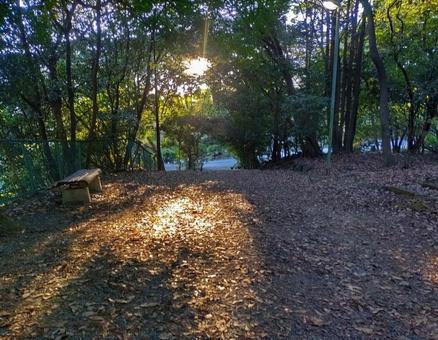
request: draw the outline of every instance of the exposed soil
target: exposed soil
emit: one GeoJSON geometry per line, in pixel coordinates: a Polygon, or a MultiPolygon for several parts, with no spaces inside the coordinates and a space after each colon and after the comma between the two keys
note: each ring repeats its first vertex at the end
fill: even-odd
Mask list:
{"type": "Polygon", "coordinates": [[[0,238],[0,338],[35,337],[61,338],[65,337],[88,338],[92,337],[170,339],[179,338],[331,338],[342,337],[365,338],[437,338],[438,331],[438,191],[421,185],[424,181],[438,179],[438,162],[414,161],[387,169],[372,165],[376,159],[337,161],[331,174],[327,175],[320,161],[314,161],[305,172],[287,170],[153,173],[121,173],[103,178],[104,192],[94,195],[92,204],[85,206],[63,206],[47,194],[17,203],[6,210],[5,214],[18,227],[0,238]],[[389,190],[389,186],[413,193],[405,195],[389,190]]]}

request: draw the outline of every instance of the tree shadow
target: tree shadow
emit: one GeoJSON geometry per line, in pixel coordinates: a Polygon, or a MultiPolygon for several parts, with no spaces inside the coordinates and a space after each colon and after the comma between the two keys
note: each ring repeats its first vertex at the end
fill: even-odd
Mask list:
{"type": "Polygon", "coordinates": [[[0,335],[5,332],[20,307],[27,304],[25,300],[32,297],[38,286],[44,285],[45,277],[55,276],[64,269],[65,263],[70,260],[69,255],[71,249],[74,245],[84,234],[87,224],[97,220],[106,221],[119,214],[131,204],[133,198],[126,195],[118,195],[117,201],[111,201],[104,196],[109,186],[105,185],[103,194],[93,196],[93,203],[89,205],[71,205],[65,206],[45,194],[33,197],[29,200],[17,205],[10,214],[11,218],[19,221],[19,232],[0,239],[0,298],[2,302],[0,306],[0,335]]]}
{"type": "Polygon", "coordinates": [[[38,320],[38,335],[47,335],[51,337],[62,336],[79,336],[84,338],[101,337],[130,337],[134,336],[149,339],[168,338],[175,334],[183,335],[187,331],[186,326],[192,322],[199,312],[189,304],[195,291],[173,287],[173,277],[176,269],[185,262],[190,261],[195,257],[203,257],[208,263],[208,254],[194,253],[186,248],[180,249],[175,260],[169,266],[159,261],[153,260],[140,261],[132,259],[126,262],[122,261],[113,254],[109,248],[102,247],[99,253],[95,255],[82,271],[81,275],[64,287],[55,298],[50,301],[52,307],[49,315],[44,314],[38,320]]]}
{"type": "MultiPolygon", "coordinates": [[[[49,254],[58,247],[60,254],[51,266],[55,268],[49,281],[41,279],[38,300],[41,306],[32,312],[27,309],[32,303],[24,304],[21,328],[9,327],[10,333],[18,336],[131,337],[158,339],[213,337],[238,338],[366,337],[427,336],[434,333],[433,316],[429,313],[436,304],[436,288],[419,274],[421,263],[431,244],[422,234],[406,233],[395,225],[385,225],[394,212],[383,218],[378,210],[370,211],[367,202],[337,188],[337,183],[327,183],[327,189],[302,174],[254,172],[243,181],[239,172],[179,173],[162,175],[126,174],[110,181],[109,185],[118,185],[124,189],[109,198],[103,214],[93,210],[65,247],[59,248],[57,243],[47,244],[45,251],[49,254]]],[[[20,287],[29,288],[35,282],[27,280],[20,287]]],[[[424,227],[426,219],[417,218],[417,222],[424,227]]]]}
{"type": "MultiPolygon", "coordinates": [[[[174,204],[190,204],[178,212],[181,223],[186,223],[185,227],[189,232],[192,226],[187,220],[187,213],[194,223],[199,220],[201,210],[220,207],[205,201],[188,200],[185,195],[196,189],[200,195],[206,193],[204,189],[186,184],[153,187],[139,179],[126,178],[120,181],[124,188],[123,192],[109,198],[110,202],[101,202],[99,209],[92,209],[85,217],[78,219],[71,231],[60,226],[47,231],[52,240],[41,246],[38,239],[31,239],[27,245],[42,248],[36,257],[35,250],[27,258],[19,260],[18,270],[23,270],[23,262],[29,261],[29,265],[41,263],[42,267],[32,268],[32,276],[19,282],[10,280],[9,287],[18,286],[20,296],[10,300],[8,321],[3,324],[4,334],[18,336],[115,336],[135,336],[151,338],[194,337],[209,334],[224,334],[232,323],[244,334],[248,325],[243,323],[236,326],[241,316],[250,319],[244,300],[239,300],[236,289],[240,285],[250,286],[252,281],[240,282],[245,265],[236,253],[228,254],[226,240],[217,241],[223,230],[209,231],[199,230],[188,236],[183,233],[166,236],[151,234],[150,225],[155,223],[153,219],[138,227],[142,211],[148,209],[153,217],[174,204]],[[120,199],[128,190],[135,193],[128,199],[120,199]],[[211,325],[219,329],[213,331],[211,325]],[[146,242],[145,235],[150,235],[146,242]]],[[[224,221],[238,225],[236,230],[240,233],[242,212],[236,207],[231,207],[227,214],[235,214],[235,220],[224,221]]],[[[171,216],[167,216],[163,223],[171,223],[171,216]]],[[[208,213],[212,219],[212,209],[208,213]]],[[[233,247],[239,246],[235,241],[233,247]]]]}
{"type": "Polygon", "coordinates": [[[265,274],[264,279],[252,284],[259,301],[249,315],[259,326],[259,335],[267,332],[269,337],[281,338],[306,337],[351,337],[384,336],[428,337],[438,332],[438,326],[431,312],[437,303],[437,287],[434,280],[437,271],[434,247],[437,224],[433,223],[434,213],[420,215],[414,211],[404,215],[394,204],[386,191],[374,192],[373,180],[366,176],[338,178],[319,178],[317,182],[310,175],[279,171],[275,173],[254,171],[242,176],[237,172],[221,172],[197,174],[170,174],[170,189],[197,184],[205,190],[220,195],[231,192],[241,196],[252,205],[253,211],[241,217],[248,229],[265,274]]]}
{"type": "Polygon", "coordinates": [[[431,312],[438,303],[437,286],[434,282],[436,275],[436,233],[438,224],[434,223],[434,212],[419,214],[414,211],[408,213],[399,210],[386,191],[375,192],[368,176],[355,178],[321,178],[317,181],[312,181],[309,175],[280,172],[254,173],[243,180],[238,173],[218,173],[213,176],[221,190],[232,190],[244,196],[253,206],[253,215],[259,222],[247,224],[260,257],[269,274],[256,288],[262,302],[258,307],[270,312],[262,316],[271,337],[299,338],[304,337],[429,337],[438,332],[438,325],[431,312]]]}

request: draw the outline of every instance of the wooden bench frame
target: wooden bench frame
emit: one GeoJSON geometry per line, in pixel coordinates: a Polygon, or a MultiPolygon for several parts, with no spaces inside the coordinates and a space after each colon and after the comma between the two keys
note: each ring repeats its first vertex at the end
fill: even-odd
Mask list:
{"type": "Polygon", "coordinates": [[[81,169],[54,184],[54,187],[61,187],[62,199],[63,203],[67,203],[78,202],[87,203],[91,202],[90,192],[102,192],[102,187],[100,179],[100,176],[102,172],[100,169],[81,169]]]}

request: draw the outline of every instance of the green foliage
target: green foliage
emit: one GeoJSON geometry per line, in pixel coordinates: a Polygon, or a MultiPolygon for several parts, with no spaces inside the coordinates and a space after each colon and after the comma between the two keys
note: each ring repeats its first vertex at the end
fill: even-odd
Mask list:
{"type": "Polygon", "coordinates": [[[363,107],[360,112],[357,123],[357,130],[354,141],[353,145],[356,150],[360,150],[362,146],[371,146],[372,149],[376,148],[381,134],[379,120],[379,114],[377,106],[372,107],[363,107]]]}
{"type": "Polygon", "coordinates": [[[323,117],[327,115],[327,111],[328,101],[326,97],[317,96],[303,93],[292,97],[287,100],[283,108],[284,112],[291,112],[293,120],[293,130],[297,136],[303,136],[311,134],[317,131],[321,136],[323,131],[322,126],[323,117]]]}
{"type": "Polygon", "coordinates": [[[180,116],[168,121],[166,127],[165,125],[166,136],[174,142],[184,158],[187,162],[187,168],[190,170],[196,170],[196,165],[200,160],[203,155],[201,144],[205,122],[205,118],[193,115],[183,115],[185,116],[180,116]]]}
{"type": "Polygon", "coordinates": [[[415,115],[414,124],[414,135],[418,137],[422,132],[424,123],[428,120],[427,101],[437,96],[438,82],[438,52],[436,48],[438,41],[438,18],[435,14],[438,4],[434,1],[385,0],[376,3],[377,35],[381,48],[385,55],[385,60],[391,85],[391,96],[393,103],[392,118],[393,128],[398,131],[398,137],[407,129],[409,111],[415,115]]]}
{"type": "Polygon", "coordinates": [[[4,203],[16,197],[18,193],[25,195],[31,194],[38,190],[46,187],[50,185],[52,180],[49,169],[47,169],[45,160],[43,156],[42,145],[38,143],[14,142],[0,141],[0,165],[2,170],[0,173],[0,203],[4,203]]]}
{"type": "Polygon", "coordinates": [[[173,92],[168,93],[169,98],[164,98],[165,104],[162,109],[161,118],[163,122],[162,128],[165,133],[165,140],[167,145],[172,146],[176,149],[175,158],[186,162],[188,169],[195,170],[204,154],[206,135],[208,128],[208,118],[211,113],[211,109],[212,105],[210,92],[197,89],[192,89],[185,87],[185,93],[178,95],[173,92]]]}
{"type": "Polygon", "coordinates": [[[258,157],[266,152],[266,145],[268,145],[270,138],[270,118],[269,103],[264,97],[251,92],[249,89],[242,89],[229,95],[226,99],[228,106],[227,111],[221,111],[227,116],[219,116],[212,121],[212,125],[211,133],[220,141],[228,145],[230,149],[238,158],[243,168],[256,168],[258,165],[258,157]]]}
{"type": "Polygon", "coordinates": [[[430,131],[426,136],[425,139],[425,148],[430,151],[437,153],[438,153],[438,117],[437,117],[432,120],[431,125],[432,125],[430,131]]]}
{"type": "Polygon", "coordinates": [[[0,26],[3,25],[5,19],[8,15],[9,13],[9,7],[7,3],[1,3],[0,6],[0,26]]]}
{"type": "MultiPolygon", "coordinates": [[[[126,169],[133,154],[133,140],[140,140],[158,155],[156,123],[161,123],[165,159],[184,159],[193,168],[203,156],[228,148],[238,157],[244,167],[257,168],[259,156],[270,154],[274,160],[305,149],[306,143],[313,137],[314,151],[327,140],[327,95],[330,83],[331,32],[326,32],[327,21],[334,19],[312,2],[293,2],[286,0],[234,1],[103,1],[100,10],[97,2],[80,2],[30,0],[25,2],[8,1],[0,3],[0,139],[47,140],[46,147],[25,145],[25,152],[5,147],[1,150],[2,180],[13,191],[24,190],[28,177],[29,154],[36,173],[58,175],[69,170],[84,158],[93,166],[101,166],[110,170],[126,169]],[[204,76],[192,77],[185,72],[187,59],[200,56],[204,41],[211,68],[204,76]],[[74,139],[86,142],[81,147],[75,148],[74,139]],[[203,36],[206,22],[209,26],[208,36],[203,36]],[[59,165],[59,157],[66,163],[59,165]]],[[[418,140],[436,113],[433,108],[438,94],[438,20],[434,1],[380,0],[374,2],[379,50],[383,55],[391,89],[392,138],[399,141],[406,133],[409,117],[413,118],[413,140],[418,140]]],[[[358,26],[353,29],[352,11],[356,1],[342,3],[343,9],[341,17],[341,46],[340,97],[347,92],[343,79],[348,72],[362,70],[359,112],[355,129],[355,146],[359,147],[363,140],[380,140],[378,105],[379,90],[374,68],[368,57],[366,43],[363,64],[349,70],[348,56],[357,52],[349,48],[359,33],[358,26]]],[[[436,118],[425,141],[427,149],[436,150],[436,118]]],[[[340,116],[338,123],[340,132],[347,126],[340,116]]],[[[339,112],[346,104],[339,100],[339,112]]]]}

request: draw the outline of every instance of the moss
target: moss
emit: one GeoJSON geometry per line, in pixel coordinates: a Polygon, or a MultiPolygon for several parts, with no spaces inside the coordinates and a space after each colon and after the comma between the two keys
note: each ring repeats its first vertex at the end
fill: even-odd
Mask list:
{"type": "Polygon", "coordinates": [[[409,203],[408,207],[417,212],[425,212],[429,210],[429,208],[428,206],[423,200],[419,199],[414,199],[409,203]]]}

